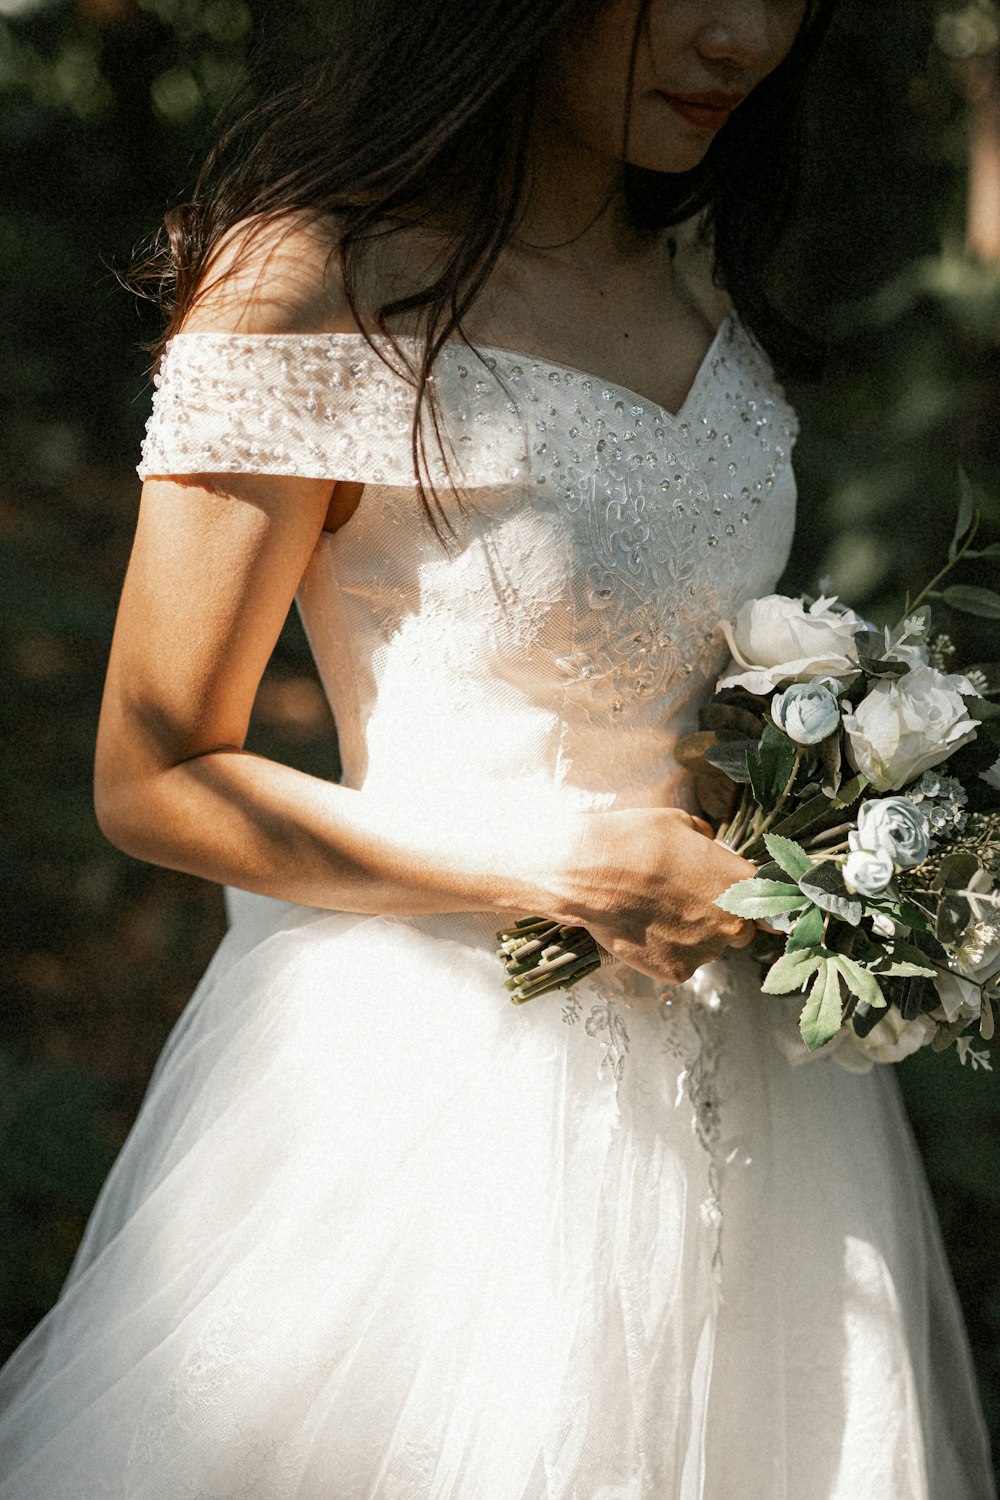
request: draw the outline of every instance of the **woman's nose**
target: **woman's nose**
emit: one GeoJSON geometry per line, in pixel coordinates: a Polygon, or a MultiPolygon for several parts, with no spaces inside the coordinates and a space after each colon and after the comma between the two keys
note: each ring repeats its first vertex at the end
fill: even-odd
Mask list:
{"type": "Polygon", "coordinates": [[[696,48],[707,62],[725,63],[761,76],[779,63],[791,47],[801,23],[805,5],[794,0],[719,0],[708,7],[709,13],[699,31],[696,48]]]}

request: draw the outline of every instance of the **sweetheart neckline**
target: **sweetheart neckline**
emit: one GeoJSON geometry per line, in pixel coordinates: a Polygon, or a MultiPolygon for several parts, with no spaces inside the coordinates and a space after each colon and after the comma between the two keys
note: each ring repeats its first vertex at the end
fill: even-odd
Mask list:
{"type": "MultiPolygon", "coordinates": [[[[474,358],[478,356],[498,356],[511,363],[523,363],[569,375],[615,391],[633,402],[642,403],[676,426],[682,424],[713,367],[713,360],[725,333],[740,326],[735,313],[727,313],[719,323],[679,408],[674,412],[656,400],[599,373],[534,354],[497,345],[465,343],[454,340],[445,343],[441,352],[450,356],[463,353],[474,358]]],[[[362,343],[368,352],[374,352],[362,333],[354,331],[315,333],[237,333],[195,330],[176,334],[170,341],[189,339],[315,342],[337,340],[350,340],[362,343]]],[[[417,335],[399,335],[401,342],[417,342],[417,335]]]]}

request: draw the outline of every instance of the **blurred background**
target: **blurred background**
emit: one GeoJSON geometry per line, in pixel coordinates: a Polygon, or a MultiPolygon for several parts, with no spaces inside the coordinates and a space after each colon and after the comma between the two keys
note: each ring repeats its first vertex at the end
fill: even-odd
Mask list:
{"type": "MultiPolygon", "coordinates": [[[[95,1195],[136,1109],[158,1051],[216,945],[225,921],[217,888],[127,859],[104,842],[94,823],[89,782],[101,683],[139,495],[134,466],[149,404],[147,342],[158,334],[156,315],[121,290],[113,273],[155,229],[165,208],[188,195],[215,116],[252,46],[283,74],[321,45],[332,0],[286,0],[269,15],[265,0],[0,0],[0,656],[0,856],[5,881],[0,939],[0,1356],[16,1344],[54,1300],[95,1195]]],[[[800,450],[801,526],[784,588],[816,591],[821,578],[875,618],[893,619],[906,587],[920,587],[946,552],[955,513],[959,464],[978,486],[990,540],[1000,539],[1000,14],[994,0],[843,0],[816,87],[808,132],[807,210],[788,232],[780,275],[789,306],[835,341],[828,372],[819,384],[793,391],[804,419],[800,450]]],[[[971,1335],[988,1418],[1000,1454],[1000,1121],[1000,1074],[967,1071],[950,1054],[912,1059],[898,1069],[934,1192],[971,1335]]],[[[335,736],[296,621],[291,619],[263,684],[255,711],[254,748],[322,775],[336,776],[335,736]]],[[[959,616],[943,619],[966,661],[1000,659],[1000,622],[959,616]]],[[[988,582],[970,565],[961,581],[988,582]]]]}

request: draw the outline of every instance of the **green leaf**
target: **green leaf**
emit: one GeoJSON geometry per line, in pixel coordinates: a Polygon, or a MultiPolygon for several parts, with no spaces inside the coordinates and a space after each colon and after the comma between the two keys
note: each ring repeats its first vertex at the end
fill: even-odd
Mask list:
{"type": "Polygon", "coordinates": [[[859,663],[866,674],[869,678],[898,678],[910,673],[910,664],[894,657],[872,658],[859,653],[859,663]]]}
{"type": "Polygon", "coordinates": [[[949,561],[955,559],[977,516],[976,496],[965,470],[959,469],[959,503],[955,529],[948,553],[949,561]]]}
{"type": "Polygon", "coordinates": [[[967,559],[974,560],[1000,560],[1000,543],[994,543],[982,549],[970,549],[965,555],[967,559]]]}
{"type": "Polygon", "coordinates": [[[885,646],[883,634],[876,630],[869,630],[865,629],[856,632],[853,637],[854,642],[859,655],[864,655],[871,659],[879,660],[884,653],[885,646]]]}
{"type": "Polygon", "coordinates": [[[792,928],[786,943],[786,952],[791,953],[799,950],[821,945],[824,937],[825,920],[823,911],[814,905],[810,904],[792,928]]]}
{"type": "Polygon", "coordinates": [[[806,905],[806,901],[798,887],[779,882],[751,878],[736,883],[716,898],[714,904],[731,913],[751,920],[789,913],[800,909],[806,905]]]}
{"type": "Polygon", "coordinates": [[[968,714],[982,726],[1000,720],[1000,705],[991,701],[986,697],[978,695],[961,694],[962,700],[968,714]]]}
{"type": "Polygon", "coordinates": [[[930,634],[933,619],[931,607],[926,603],[907,613],[906,621],[917,622],[916,628],[909,632],[909,639],[926,641],[930,634]]]}
{"type": "Polygon", "coordinates": [[[750,781],[750,771],[748,765],[748,755],[756,750],[756,742],[752,740],[720,742],[705,751],[704,758],[709,764],[720,770],[730,779],[739,784],[744,784],[750,781]]]}
{"type": "Polygon", "coordinates": [[[858,775],[843,785],[838,793],[833,796],[821,792],[800,803],[793,811],[780,817],[772,830],[785,838],[797,838],[821,831],[842,821],[840,813],[855,802],[869,784],[865,777],[858,775]]]}
{"type": "Polygon", "coordinates": [[[935,935],[942,944],[953,944],[958,942],[972,920],[972,912],[968,901],[964,898],[955,895],[945,894],[939,903],[935,928],[935,935]]]}
{"type": "Polygon", "coordinates": [[[936,971],[925,963],[918,965],[902,959],[891,963],[879,971],[884,977],[919,978],[917,977],[932,978],[936,971]]]}
{"type": "Polygon", "coordinates": [[[900,940],[894,940],[886,944],[885,949],[889,962],[880,964],[879,972],[886,976],[911,978],[920,976],[932,978],[937,972],[925,953],[913,944],[900,940]]]}
{"type": "Polygon", "coordinates": [[[859,926],[863,911],[862,902],[848,892],[839,867],[830,861],[816,866],[808,876],[800,879],[799,888],[804,895],[817,906],[853,926],[859,926]]]}
{"type": "Polygon", "coordinates": [[[886,998],[874,974],[853,959],[843,954],[836,954],[832,959],[853,994],[860,1000],[870,1006],[881,1009],[887,1005],[886,998]]]}
{"type": "Polygon", "coordinates": [[[765,844],[774,861],[796,882],[814,868],[813,862],[803,848],[792,840],[773,833],[767,833],[764,837],[765,844]]]}
{"type": "Polygon", "coordinates": [[[836,1034],[840,1027],[842,1019],[842,1007],[839,970],[833,960],[827,959],[817,973],[807,1002],[800,1017],[800,1032],[809,1051],[816,1051],[836,1034]]]}
{"type": "Polygon", "coordinates": [[[904,675],[910,670],[909,663],[891,655],[891,651],[887,650],[883,634],[877,631],[862,630],[855,633],[853,638],[858,654],[859,663],[865,673],[870,677],[896,677],[904,675]]]}
{"type": "Polygon", "coordinates": [[[825,778],[825,783],[831,792],[836,794],[841,784],[843,768],[843,761],[840,732],[834,732],[814,748],[825,778]]]}
{"type": "Polygon", "coordinates": [[[934,882],[934,889],[940,891],[964,890],[980,868],[978,857],[970,852],[961,852],[945,856],[941,861],[934,882]]]}
{"type": "Polygon", "coordinates": [[[876,898],[866,898],[864,903],[865,915],[878,912],[893,918],[908,928],[927,933],[934,933],[934,922],[923,910],[911,903],[904,900],[897,900],[883,896],[876,898]]]}
{"type": "Polygon", "coordinates": [[[789,737],[770,724],[766,724],[758,746],[754,752],[748,754],[747,760],[750,778],[755,797],[766,814],[772,811],[788,782],[795,761],[796,747],[789,737]]]}
{"type": "Polygon", "coordinates": [[[927,975],[915,975],[904,977],[897,982],[901,991],[895,1001],[904,1020],[913,1020],[925,1010],[937,1006],[939,998],[935,988],[927,975]]]}
{"type": "Polygon", "coordinates": [[[826,961],[822,951],[812,950],[782,954],[770,968],[761,985],[762,992],[771,995],[785,995],[802,989],[809,978],[826,961]]]}
{"type": "Polygon", "coordinates": [[[854,804],[870,784],[865,776],[858,774],[842,786],[839,791],[833,798],[829,799],[831,806],[838,810],[842,810],[854,804]]]}
{"type": "Polygon", "coordinates": [[[942,598],[951,608],[981,618],[1000,620],[1000,593],[985,588],[969,585],[955,585],[943,591],[942,598]]]}

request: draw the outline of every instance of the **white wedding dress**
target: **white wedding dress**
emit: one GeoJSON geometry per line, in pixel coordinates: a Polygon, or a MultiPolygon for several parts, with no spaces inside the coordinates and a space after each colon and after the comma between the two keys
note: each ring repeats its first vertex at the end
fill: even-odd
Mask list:
{"type": "MultiPolygon", "coordinates": [[[[233,892],[231,930],[165,1048],[135,1127],[104,1189],[60,1302],[0,1377],[0,1500],[989,1500],[993,1482],[959,1312],[890,1068],[855,1077],[826,1059],[793,1068],[778,1045],[795,1007],[760,995],[749,958],[733,955],[669,990],[620,965],[518,1009],[506,999],[492,913],[399,918],[328,912],[233,892]]],[[[735,318],[725,320],[679,415],[597,376],[504,351],[447,347],[435,383],[467,504],[437,475],[455,534],[444,550],[423,519],[409,455],[410,388],[356,336],[181,335],[169,347],[140,472],[255,471],[364,481],[360,508],[338,533],[321,537],[298,600],[338,726],[345,783],[391,791],[398,807],[467,808],[516,797],[528,816],[548,798],[585,810],[683,803],[691,796],[671,754],[726,660],[717,622],[779,579],[793,526],[795,421],[765,359],[735,318]]]]}

